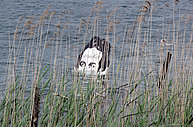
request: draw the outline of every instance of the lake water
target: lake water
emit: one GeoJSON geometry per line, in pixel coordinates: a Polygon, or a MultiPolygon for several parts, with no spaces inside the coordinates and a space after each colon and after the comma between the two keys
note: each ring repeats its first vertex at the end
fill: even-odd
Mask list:
{"type": "MultiPolygon", "coordinates": [[[[33,15],[38,15],[42,14],[49,4],[51,9],[56,11],[57,14],[61,14],[64,18],[64,22],[68,23],[68,28],[66,36],[62,44],[61,58],[66,58],[66,44],[69,40],[71,48],[68,52],[69,52],[70,59],[71,61],[65,64],[67,66],[72,69],[75,64],[77,55],[83,47],[84,34],[80,34],[79,40],[76,38],[77,34],[76,28],[80,23],[82,19],[86,20],[90,17],[94,17],[91,13],[96,1],[77,0],[57,0],[53,1],[49,0],[14,0],[16,1],[8,0],[2,0],[0,3],[0,67],[0,88],[2,88],[6,69],[10,46],[9,45],[9,40],[13,41],[13,34],[20,16],[26,15],[27,17],[33,15]]],[[[110,69],[112,70],[113,66],[116,68],[118,67],[121,51],[128,51],[126,44],[124,42],[124,36],[126,24],[129,28],[133,26],[134,22],[139,14],[140,9],[144,4],[143,0],[105,0],[100,11],[101,31],[105,31],[105,29],[108,25],[108,22],[105,16],[111,14],[108,12],[112,12],[114,8],[117,8],[115,18],[119,19],[119,23],[116,27],[116,31],[114,34],[113,32],[109,34],[110,41],[113,40],[115,34],[117,42],[111,42],[112,48],[111,56],[115,57],[114,58],[114,64],[110,69]],[[123,42],[125,44],[122,46],[123,42]]],[[[171,0],[163,0],[161,1],[155,1],[154,5],[154,9],[152,22],[151,35],[151,44],[152,48],[148,54],[148,59],[152,58],[151,59],[152,68],[155,68],[155,64],[157,57],[157,45],[162,38],[162,28],[164,23],[165,29],[169,26],[166,25],[169,24],[172,17],[173,4],[172,4],[171,0]],[[164,16],[164,22],[162,21],[164,16]]],[[[177,3],[175,11],[176,13],[175,19],[177,24],[179,17],[179,11],[180,9],[181,18],[183,14],[192,16],[192,12],[193,0],[181,0],[177,3]]],[[[192,28],[192,18],[187,24],[186,31],[187,35],[185,41],[186,45],[190,43],[191,32],[192,28]]],[[[50,63],[50,54],[53,53],[51,45],[45,50],[44,64],[50,63]]],[[[88,35],[85,39],[87,43],[92,35],[88,35]]],[[[182,35],[185,27],[181,26],[180,31],[182,35]]],[[[18,63],[22,63],[22,57],[25,55],[21,53],[20,59],[21,61],[18,63]]],[[[50,32],[54,31],[54,27],[50,27],[50,32]]],[[[101,36],[105,38],[105,34],[102,32],[101,36]]],[[[143,31],[140,38],[143,38],[144,34],[143,31]]],[[[53,24],[57,24],[57,19],[56,19],[53,24]]],[[[111,75],[116,72],[110,71],[111,75]]],[[[18,68],[22,69],[22,65],[21,68],[18,64],[18,68]]],[[[143,47],[142,42],[140,47],[143,47]]],[[[167,42],[170,43],[172,39],[167,42]]],[[[190,48],[188,46],[186,51],[190,48]]],[[[122,66],[125,63],[121,63],[122,66]]],[[[124,70],[124,66],[121,68],[124,70]]],[[[190,54],[185,54],[186,55],[192,55],[190,54]]],[[[147,26],[143,26],[144,28],[147,26]]],[[[192,52],[192,45],[191,50],[192,52]]]]}

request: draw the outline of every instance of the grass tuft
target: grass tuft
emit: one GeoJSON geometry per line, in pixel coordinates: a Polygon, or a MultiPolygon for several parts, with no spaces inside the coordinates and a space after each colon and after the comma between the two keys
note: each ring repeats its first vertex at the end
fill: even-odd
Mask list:
{"type": "Polygon", "coordinates": [[[75,27],[69,23],[70,12],[65,14],[57,12],[48,8],[38,17],[33,16],[20,18],[15,30],[12,41],[9,42],[9,56],[6,69],[4,82],[5,86],[2,89],[0,109],[0,125],[5,126],[97,126],[193,126],[193,107],[193,74],[193,56],[192,37],[193,35],[192,12],[182,16],[179,10],[181,2],[175,0],[172,7],[167,3],[160,5],[158,1],[145,1],[137,13],[137,17],[132,24],[127,24],[122,32],[119,31],[123,25],[119,13],[118,15],[119,8],[117,7],[107,12],[106,15],[102,12],[105,10],[103,1],[96,2],[87,19],[81,19],[79,25],[75,27]],[[99,36],[104,38],[111,43],[110,66],[108,73],[105,78],[98,76],[97,78],[87,77],[83,74],[72,71],[74,67],[78,55],[92,36],[99,36]],[[159,11],[168,11],[172,17],[166,17],[163,15],[160,19],[159,11]],[[156,23],[161,20],[159,27],[156,23]],[[168,10],[163,9],[166,5],[168,10]],[[158,8],[163,6],[162,10],[158,8]]]}

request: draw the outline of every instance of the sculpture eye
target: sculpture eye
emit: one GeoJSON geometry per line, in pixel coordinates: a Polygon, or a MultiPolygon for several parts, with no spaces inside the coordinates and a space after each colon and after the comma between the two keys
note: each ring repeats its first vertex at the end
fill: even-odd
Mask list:
{"type": "Polygon", "coordinates": [[[93,69],[95,66],[95,64],[93,64],[92,67],[93,69]]]}
{"type": "Polygon", "coordinates": [[[86,66],[86,64],[83,60],[82,62],[81,60],[80,65],[82,67],[86,66]]]}
{"type": "Polygon", "coordinates": [[[89,68],[90,67],[94,68],[96,65],[97,64],[92,62],[89,64],[89,68]]]}

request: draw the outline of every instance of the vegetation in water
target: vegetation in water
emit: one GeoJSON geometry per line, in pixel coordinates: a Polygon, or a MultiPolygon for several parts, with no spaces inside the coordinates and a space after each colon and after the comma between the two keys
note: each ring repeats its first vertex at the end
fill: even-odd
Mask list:
{"type": "Polygon", "coordinates": [[[158,1],[144,1],[144,5],[140,8],[134,24],[127,24],[124,31],[121,33],[124,37],[120,38],[116,32],[116,28],[121,22],[116,12],[117,8],[109,12],[105,16],[100,14],[103,7],[103,1],[96,2],[89,18],[80,20],[80,25],[76,27],[73,40],[69,32],[70,24],[64,17],[68,17],[71,13],[69,12],[64,15],[55,12],[48,8],[40,17],[33,16],[20,18],[13,37],[13,41],[9,42],[10,47],[4,83],[4,88],[2,88],[0,107],[0,125],[5,126],[104,126],[193,126],[193,65],[193,56],[192,37],[193,33],[192,20],[192,12],[182,16],[178,10],[179,1],[175,0],[172,5],[165,4],[163,6],[172,8],[171,17],[168,24],[164,24],[165,20],[164,15],[162,27],[156,31],[153,31],[154,19],[156,19],[154,11],[156,10],[155,6],[158,1]],[[80,51],[80,47],[84,47],[87,39],[95,35],[103,37],[110,42],[112,46],[111,51],[110,69],[105,78],[98,76],[98,78],[88,78],[71,70],[80,51]],[[191,26],[191,32],[187,32],[187,26],[191,26]],[[116,48],[121,48],[119,53],[116,48]],[[105,20],[106,24],[104,25],[102,20],[105,20]],[[117,46],[118,41],[122,44],[117,46]],[[177,14],[179,19],[175,20],[177,14]],[[46,61],[46,57],[51,61],[46,61]]]}

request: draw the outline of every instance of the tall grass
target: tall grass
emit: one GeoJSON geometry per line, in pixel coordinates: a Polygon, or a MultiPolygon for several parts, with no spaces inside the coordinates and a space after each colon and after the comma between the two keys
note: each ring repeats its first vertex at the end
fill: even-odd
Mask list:
{"type": "Polygon", "coordinates": [[[100,126],[193,126],[193,106],[193,87],[192,83],[193,73],[193,63],[192,30],[187,32],[187,25],[192,26],[191,14],[184,16],[178,10],[179,1],[174,1],[171,14],[170,23],[165,24],[165,18],[163,15],[163,23],[160,29],[155,30],[153,29],[156,6],[156,1],[145,1],[139,11],[134,24],[127,24],[121,35],[117,34],[117,29],[121,21],[117,13],[118,8],[108,12],[105,17],[101,13],[103,6],[103,0],[95,3],[94,7],[91,11],[88,19],[82,19],[72,38],[70,33],[71,27],[70,22],[63,17],[69,17],[70,13],[64,15],[58,14],[51,9],[47,8],[40,17],[21,17],[16,28],[13,38],[9,43],[10,46],[9,55],[4,83],[6,88],[2,88],[0,111],[0,124],[3,126],[100,126]],[[103,77],[93,78],[86,77],[72,70],[79,52],[91,37],[97,35],[103,37],[112,44],[110,69],[105,79],[103,77]],[[171,53],[171,60],[164,66],[164,60],[167,61],[167,52],[171,53]],[[176,15],[180,18],[176,21],[176,15]],[[161,79],[161,87],[158,86],[161,79]],[[105,27],[102,27],[105,21],[105,27]],[[158,34],[161,30],[161,36],[158,34]]]}

